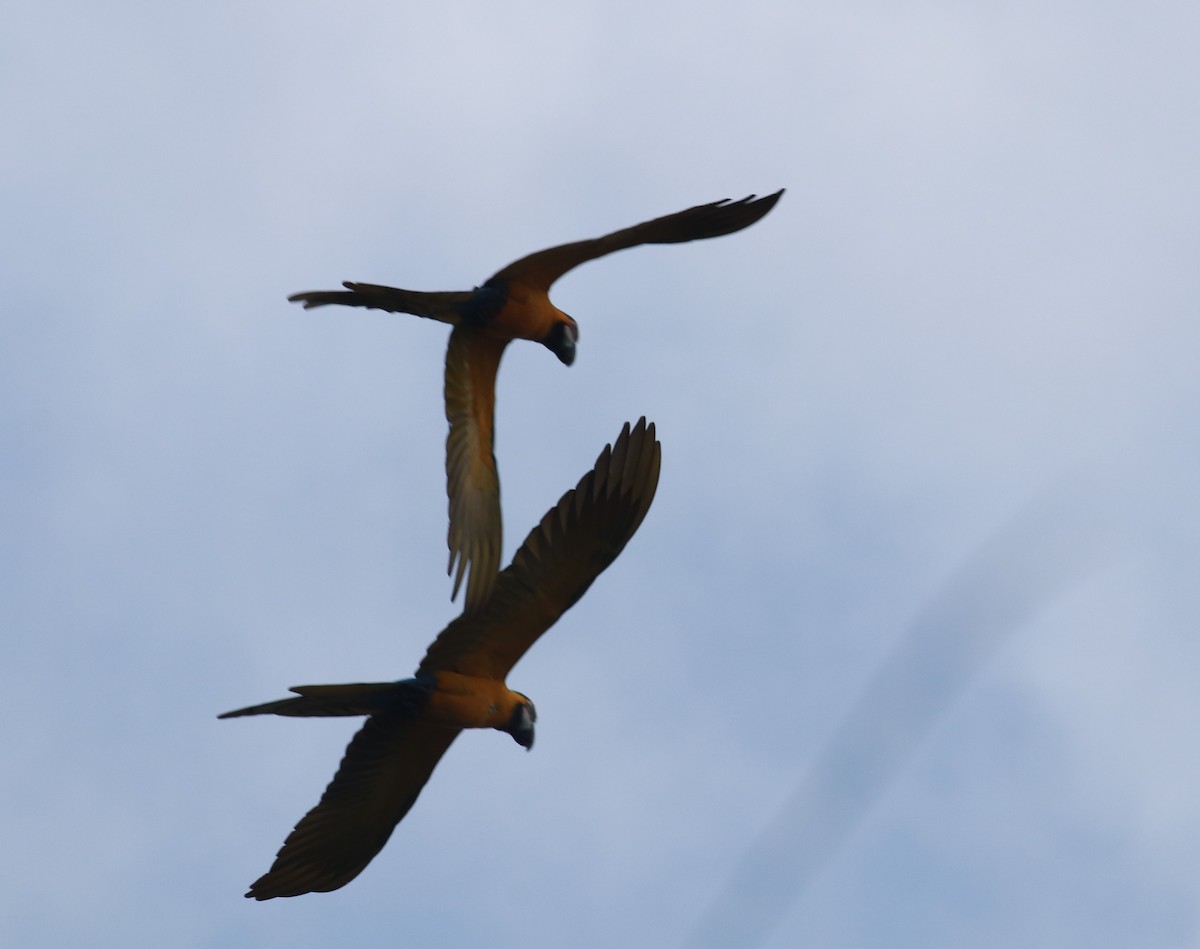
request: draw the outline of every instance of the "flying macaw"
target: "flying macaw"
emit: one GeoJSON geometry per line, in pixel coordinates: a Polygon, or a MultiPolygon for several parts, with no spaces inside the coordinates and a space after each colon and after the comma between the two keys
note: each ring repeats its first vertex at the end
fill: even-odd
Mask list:
{"type": "Polygon", "coordinates": [[[637,245],[679,243],[725,235],[744,229],[767,215],[783,194],[783,190],[756,200],[754,194],[739,201],[722,200],[667,215],[596,238],[555,246],[512,262],[472,291],[419,292],[366,283],[344,282],[345,290],[301,292],[287,298],[311,308],[334,303],[413,314],[453,324],[445,362],[444,405],[450,428],[446,445],[447,492],[449,500],[448,573],[454,573],[453,600],[469,567],[464,609],[471,613],[486,602],[499,570],[502,553],[502,524],[493,430],[496,374],[504,348],[515,338],[541,342],[568,366],[574,361],[579,332],[576,321],[551,303],[548,290],[559,277],[585,262],[637,245]]]}
{"type": "Polygon", "coordinates": [[[265,714],[306,717],[367,716],[318,804],[301,819],[284,843],[269,871],[252,884],[246,896],[261,900],[339,889],[359,874],[383,847],[397,824],[411,808],[440,758],[463,728],[493,728],[508,733],[527,750],[533,746],[536,711],[531,699],[505,685],[508,673],[530,647],[580,597],[630,540],[648,511],[657,487],[662,452],[653,426],[643,418],[631,429],[627,422],[615,443],[603,449],[592,470],[548,512],[525,540],[479,610],[458,616],[436,637],[412,678],[396,682],[299,686],[291,689],[297,696],[224,713],[220,718],[265,714]]]}

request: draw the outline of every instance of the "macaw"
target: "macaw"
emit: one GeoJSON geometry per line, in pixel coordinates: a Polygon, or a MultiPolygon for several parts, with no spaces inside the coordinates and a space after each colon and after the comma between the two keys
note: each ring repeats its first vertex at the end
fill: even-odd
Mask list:
{"type": "Polygon", "coordinates": [[[514,338],[540,342],[568,366],[574,361],[579,332],[576,321],[551,303],[548,290],[558,278],[585,262],[637,245],[679,243],[725,235],[744,229],[764,217],[783,195],[783,189],[766,197],[708,203],[591,239],[560,245],[528,255],[505,267],[472,291],[420,292],[366,283],[344,282],[345,290],[300,292],[287,298],[308,308],[339,304],[413,314],[453,325],[445,360],[444,400],[449,429],[445,461],[449,504],[448,573],[454,575],[451,599],[455,598],[469,566],[464,608],[473,612],[486,602],[499,570],[502,553],[502,523],[493,431],[496,375],[504,349],[514,338]]]}
{"type": "Polygon", "coordinates": [[[431,643],[413,678],[395,682],[296,686],[293,697],[224,713],[219,718],[266,714],[306,717],[367,716],[318,804],[301,819],[284,843],[269,871],[252,884],[246,896],[261,900],[339,889],[359,874],[383,847],[397,824],[408,813],[441,757],[463,728],[491,728],[509,733],[520,746],[532,749],[537,709],[528,697],[507,687],[507,674],[535,641],[571,607],[627,544],[646,515],[657,487],[662,452],[653,426],[643,418],[631,429],[627,422],[614,444],[606,446],[591,470],[550,510],[529,534],[479,610],[455,618],[431,643]]]}

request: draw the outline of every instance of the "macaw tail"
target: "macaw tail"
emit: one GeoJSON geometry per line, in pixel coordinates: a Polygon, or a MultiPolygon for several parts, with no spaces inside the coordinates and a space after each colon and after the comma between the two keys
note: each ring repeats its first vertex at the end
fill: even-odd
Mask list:
{"type": "Polygon", "coordinates": [[[218,718],[222,719],[252,715],[271,714],[295,717],[328,717],[372,715],[384,711],[417,714],[428,699],[432,684],[421,679],[409,679],[396,682],[297,686],[290,689],[296,696],[219,714],[218,718]]]}

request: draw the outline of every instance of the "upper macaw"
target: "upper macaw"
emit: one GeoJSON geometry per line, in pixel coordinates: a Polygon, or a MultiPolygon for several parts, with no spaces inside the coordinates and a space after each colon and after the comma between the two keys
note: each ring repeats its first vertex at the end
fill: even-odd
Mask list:
{"type": "Polygon", "coordinates": [[[520,338],[542,343],[566,365],[573,363],[579,334],[577,322],[550,302],[549,289],[555,281],[576,266],[619,250],[645,244],[678,243],[730,234],[756,223],[772,209],[783,193],[783,189],[769,196],[712,202],[648,221],[600,237],[551,247],[510,263],[472,291],[420,292],[364,283],[344,282],[345,290],[301,292],[287,298],[310,308],[334,303],[413,314],[453,324],[445,362],[445,410],[450,427],[446,447],[447,492],[449,497],[448,572],[454,573],[453,599],[469,566],[465,600],[465,611],[475,611],[485,603],[501,564],[502,528],[498,475],[493,450],[495,379],[502,354],[509,341],[520,338]]]}

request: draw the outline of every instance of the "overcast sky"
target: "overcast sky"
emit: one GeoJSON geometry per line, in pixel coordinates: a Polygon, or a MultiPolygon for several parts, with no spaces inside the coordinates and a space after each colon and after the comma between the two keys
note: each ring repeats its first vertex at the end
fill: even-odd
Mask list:
{"type": "Polygon", "coordinates": [[[9,9],[0,38],[0,291],[0,843],[0,941],[9,946],[332,948],[375,941],[419,947],[1171,947],[1200,945],[1200,441],[1199,11],[1190,3],[443,2],[48,3],[9,9]],[[697,244],[636,249],[586,265],[556,284],[554,301],[581,324],[579,359],[568,370],[538,345],[510,346],[498,377],[497,450],[508,554],[622,427],[644,414],[658,424],[664,467],[655,506],[622,556],[509,677],[539,708],[537,748],[527,756],[504,734],[471,732],[459,740],[383,853],[345,890],[259,904],[241,897],[333,774],[355,722],[214,718],[221,711],[282,696],[292,684],[404,678],[455,610],[446,576],[442,374],[446,327],[410,316],[290,306],[286,295],[354,279],[428,290],[467,289],[521,255],[700,203],[789,189],[773,213],[744,233],[697,244]]]}

